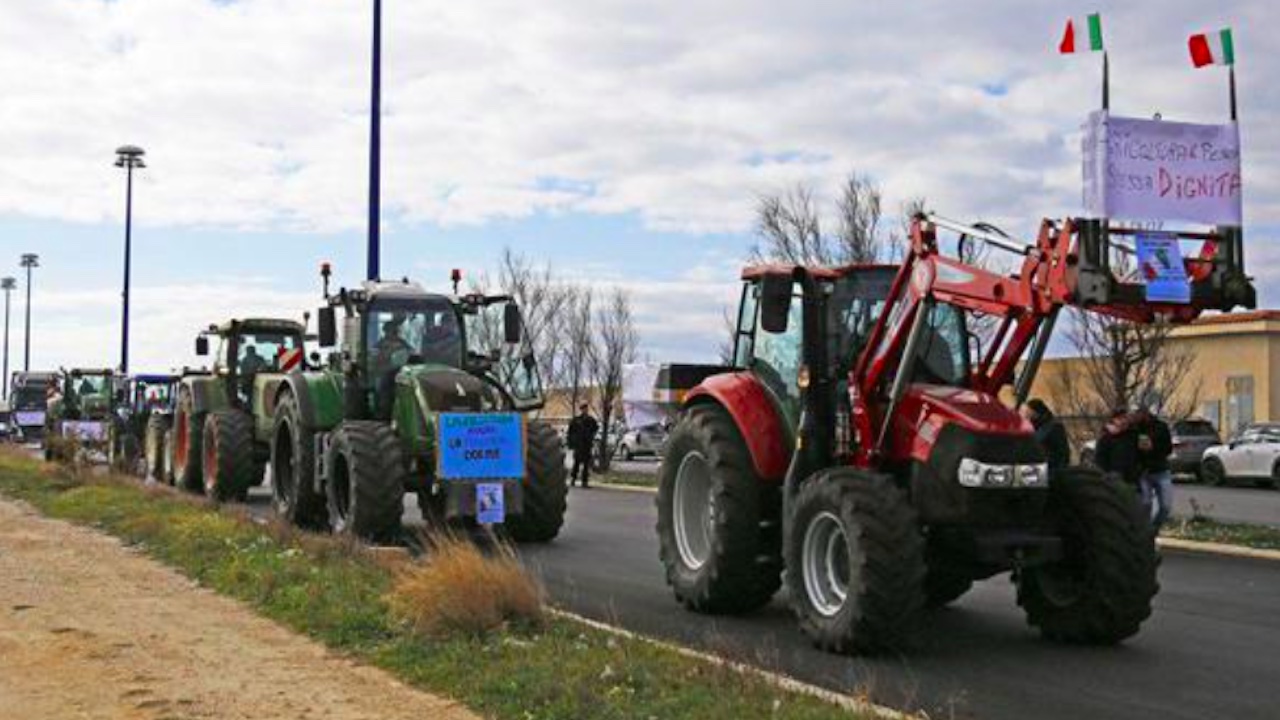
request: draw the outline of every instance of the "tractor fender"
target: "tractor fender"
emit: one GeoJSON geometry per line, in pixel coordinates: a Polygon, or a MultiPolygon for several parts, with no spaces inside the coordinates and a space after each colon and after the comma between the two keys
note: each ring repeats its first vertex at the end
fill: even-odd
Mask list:
{"type": "Polygon", "coordinates": [[[756,473],[766,481],[781,481],[789,465],[791,441],[780,414],[768,392],[756,377],[747,372],[716,374],[705,379],[686,395],[684,408],[705,404],[718,404],[729,413],[741,434],[750,454],[756,473]]]}
{"type": "Polygon", "coordinates": [[[277,407],[284,394],[291,393],[297,400],[302,422],[308,430],[328,430],[338,425],[342,419],[342,399],[341,392],[336,383],[325,373],[306,373],[294,371],[284,376],[275,389],[272,408],[277,407]]]}
{"type": "Polygon", "coordinates": [[[192,399],[192,412],[199,414],[205,414],[228,408],[229,404],[225,388],[225,379],[217,376],[198,376],[185,379],[182,383],[187,389],[192,399]]]}

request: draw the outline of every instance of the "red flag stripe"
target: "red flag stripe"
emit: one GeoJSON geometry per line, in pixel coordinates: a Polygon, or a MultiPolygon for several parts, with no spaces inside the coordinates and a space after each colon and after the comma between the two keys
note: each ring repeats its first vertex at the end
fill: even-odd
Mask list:
{"type": "Polygon", "coordinates": [[[1059,50],[1061,54],[1069,54],[1075,52],[1075,33],[1073,20],[1068,20],[1062,39],[1059,46],[1059,50]]]}
{"type": "Polygon", "coordinates": [[[1189,39],[1189,48],[1193,65],[1198,68],[1213,64],[1214,60],[1207,38],[1204,34],[1193,35],[1189,39]]]}
{"type": "Polygon", "coordinates": [[[296,349],[282,349],[279,362],[280,368],[282,372],[287,372],[299,365],[303,357],[303,350],[294,348],[296,349]]]}

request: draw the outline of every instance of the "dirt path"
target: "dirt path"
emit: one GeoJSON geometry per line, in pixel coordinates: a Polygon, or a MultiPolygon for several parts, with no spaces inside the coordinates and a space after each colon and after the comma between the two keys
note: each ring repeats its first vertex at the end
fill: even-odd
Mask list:
{"type": "Polygon", "coordinates": [[[0,501],[0,717],[28,720],[63,720],[82,718],[154,720],[188,718],[250,719],[283,718],[446,720],[476,717],[460,705],[408,688],[385,673],[335,656],[319,645],[267,621],[241,605],[194,585],[190,580],[92,530],[48,519],[7,501],[0,501]]]}

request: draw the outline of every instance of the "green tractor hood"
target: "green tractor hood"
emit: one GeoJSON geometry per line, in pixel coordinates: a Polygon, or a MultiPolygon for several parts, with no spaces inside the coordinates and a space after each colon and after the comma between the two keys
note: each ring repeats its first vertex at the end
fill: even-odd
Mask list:
{"type": "Polygon", "coordinates": [[[442,412],[479,412],[495,408],[492,391],[484,381],[465,371],[440,364],[405,365],[396,375],[396,394],[393,412],[393,419],[398,432],[413,450],[414,454],[430,454],[434,446],[436,415],[442,412]]]}

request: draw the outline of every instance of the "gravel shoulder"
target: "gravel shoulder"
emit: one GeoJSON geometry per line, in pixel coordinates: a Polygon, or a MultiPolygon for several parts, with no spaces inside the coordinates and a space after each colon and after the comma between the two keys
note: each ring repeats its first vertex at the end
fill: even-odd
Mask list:
{"type": "Polygon", "coordinates": [[[434,718],[449,720],[477,717],[457,703],[410,688],[384,672],[349,661],[261,617],[237,603],[195,585],[191,580],[91,529],[45,518],[11,501],[0,501],[0,707],[6,715],[32,720],[76,718],[118,718],[132,720],[310,718],[340,720],[434,718]]]}

